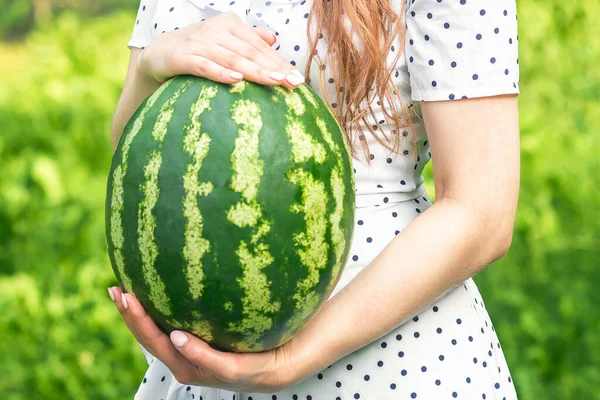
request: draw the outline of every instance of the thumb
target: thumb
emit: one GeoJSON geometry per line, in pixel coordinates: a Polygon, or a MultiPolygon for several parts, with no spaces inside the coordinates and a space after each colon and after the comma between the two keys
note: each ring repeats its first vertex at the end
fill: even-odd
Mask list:
{"type": "Polygon", "coordinates": [[[271,46],[276,43],[277,39],[275,35],[266,29],[262,27],[253,27],[257,34],[271,46]]]}
{"type": "Polygon", "coordinates": [[[205,342],[195,336],[185,332],[176,330],[170,333],[170,337],[173,344],[182,355],[193,364],[199,367],[210,371],[218,378],[223,381],[228,381],[233,380],[232,370],[233,362],[232,357],[234,357],[232,353],[221,352],[213,349],[205,342]]]}
{"type": "Polygon", "coordinates": [[[174,330],[170,335],[171,341],[180,353],[195,365],[209,367],[212,369],[216,368],[219,364],[224,353],[214,350],[205,342],[195,336],[186,332],[174,330]]]}

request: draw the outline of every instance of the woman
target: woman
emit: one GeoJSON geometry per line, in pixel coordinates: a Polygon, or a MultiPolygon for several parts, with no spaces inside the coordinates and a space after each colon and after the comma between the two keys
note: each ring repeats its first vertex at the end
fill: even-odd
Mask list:
{"type": "Polygon", "coordinates": [[[162,82],[178,74],[194,74],[228,84],[244,79],[267,85],[281,85],[292,90],[305,79],[328,103],[343,127],[352,150],[356,185],[355,232],[348,263],[329,300],[303,330],[285,345],[264,353],[227,353],[215,351],[190,333],[175,332],[169,337],[157,328],[134,297],[115,286],[108,290],[147,358],[149,368],[134,399],[142,400],[299,399],[517,399],[516,393],[498,338],[472,276],[507,253],[511,241],[519,188],[519,161],[517,25],[515,0],[409,0],[408,4],[395,0],[142,0],[129,46],[132,52],[126,81],[114,118],[113,147],[134,110],[162,82]],[[422,169],[432,159],[437,202],[432,204],[423,185],[422,169]]]}

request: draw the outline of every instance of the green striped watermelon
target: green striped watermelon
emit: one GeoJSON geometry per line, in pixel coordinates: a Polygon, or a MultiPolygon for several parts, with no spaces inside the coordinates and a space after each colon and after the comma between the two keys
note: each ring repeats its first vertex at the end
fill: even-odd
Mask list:
{"type": "Polygon", "coordinates": [[[293,90],[245,81],[229,85],[191,76],[178,76],[166,82],[142,103],[127,124],[114,155],[108,180],[106,202],[106,233],[111,264],[122,289],[134,295],[161,329],[167,333],[177,329],[189,331],[221,351],[256,352],[272,349],[291,339],[327,300],[338,281],[347,259],[353,235],[355,201],[355,183],[349,150],[339,124],[322,99],[305,83],[293,90]]]}

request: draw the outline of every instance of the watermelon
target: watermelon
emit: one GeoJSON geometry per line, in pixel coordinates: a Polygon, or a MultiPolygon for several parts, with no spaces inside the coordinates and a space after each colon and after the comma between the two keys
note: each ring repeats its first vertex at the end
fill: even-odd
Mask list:
{"type": "Polygon", "coordinates": [[[287,342],[308,322],[328,299],[339,279],[348,258],[354,227],[355,185],[350,153],[342,129],[324,101],[305,83],[294,89],[261,85],[245,80],[229,85],[193,76],[177,76],[164,83],[140,105],[127,124],[113,156],[108,179],[106,199],[106,233],[111,264],[121,288],[136,297],[159,328],[167,334],[176,329],[188,331],[220,351],[257,352],[269,350],[287,342]]]}

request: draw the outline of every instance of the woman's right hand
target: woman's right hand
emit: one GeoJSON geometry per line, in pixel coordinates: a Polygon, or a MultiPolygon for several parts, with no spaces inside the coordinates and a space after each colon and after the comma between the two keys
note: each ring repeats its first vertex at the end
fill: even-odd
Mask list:
{"type": "Polygon", "coordinates": [[[151,42],[140,54],[138,61],[138,71],[160,83],[162,83],[174,76],[187,74],[199,76],[222,83],[231,84],[244,79],[264,85],[281,85],[292,89],[304,81],[302,74],[283,58],[271,46],[275,41],[274,35],[262,28],[251,28],[246,25],[233,12],[226,12],[180,29],[164,33],[151,42]],[[235,77],[235,72],[243,74],[235,77]]]}

